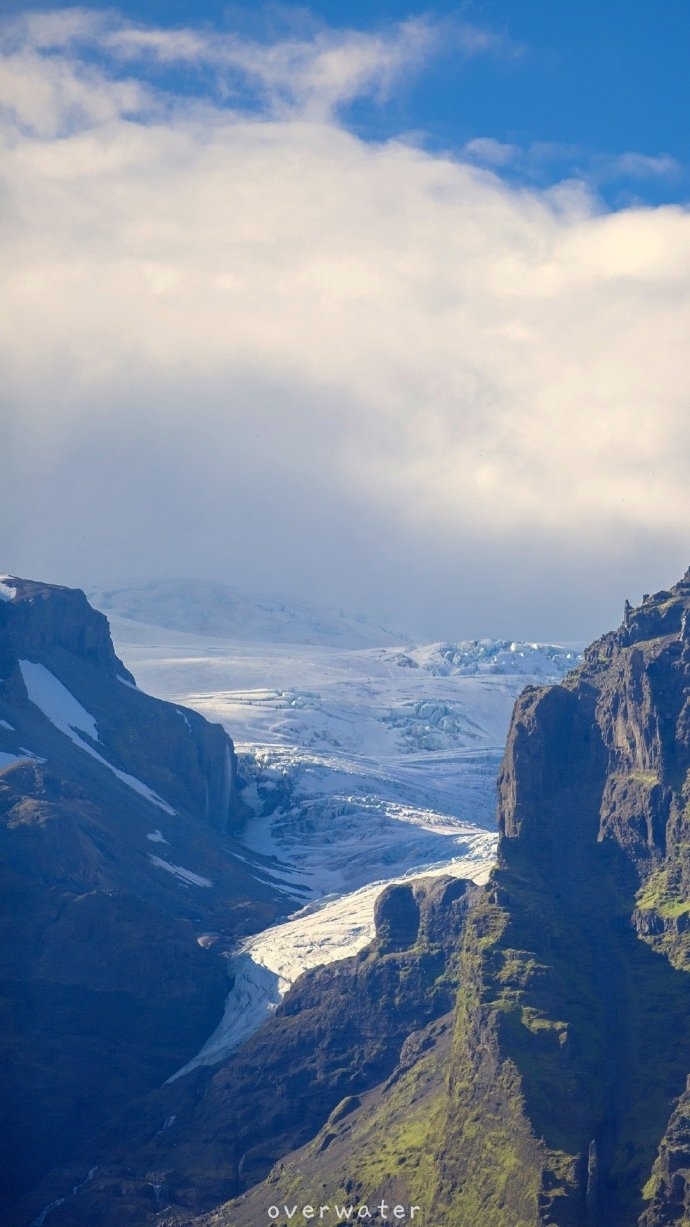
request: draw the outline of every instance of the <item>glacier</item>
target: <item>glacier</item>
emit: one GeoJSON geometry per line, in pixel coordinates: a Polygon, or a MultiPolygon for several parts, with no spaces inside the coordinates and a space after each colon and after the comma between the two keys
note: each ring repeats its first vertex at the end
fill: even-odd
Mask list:
{"type": "MultiPolygon", "coordinates": [[[[179,630],[180,606],[168,618],[160,585],[156,589],[156,624],[123,616],[110,605],[108,613],[115,646],[144,690],[197,711],[228,729],[238,751],[241,794],[252,813],[242,834],[247,874],[289,888],[297,909],[287,920],[243,941],[229,956],[229,974],[234,978],[221,1022],[200,1052],[170,1079],[224,1058],[269,1016],[298,975],[308,969],[353,954],[371,941],[375,900],[385,885],[418,875],[447,874],[485,880],[495,855],[495,781],[514,701],[525,685],[557,680],[578,663],[580,646],[485,640],[415,644],[395,642],[348,646],[333,640],[332,628],[300,623],[300,632],[312,640],[287,642],[283,615],[275,641],[270,638],[270,610],[263,610],[256,640],[249,619],[233,637],[212,635],[207,628],[223,620],[210,611],[203,630],[179,630]]],[[[128,591],[125,612],[146,613],[146,605],[128,591]]],[[[188,608],[191,581],[179,600],[188,608]]]]}

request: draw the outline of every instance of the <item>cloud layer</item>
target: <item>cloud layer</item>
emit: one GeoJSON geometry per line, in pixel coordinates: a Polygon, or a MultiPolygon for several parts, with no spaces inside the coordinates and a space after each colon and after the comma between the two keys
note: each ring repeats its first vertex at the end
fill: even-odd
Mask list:
{"type": "MultiPolygon", "coordinates": [[[[433,633],[590,634],[626,581],[653,588],[685,564],[689,480],[690,217],[677,206],[606,213],[582,181],[566,181],[544,191],[517,189],[475,162],[480,139],[464,158],[432,154],[408,140],[365,143],[337,115],[357,94],[386,92],[433,53],[438,31],[418,20],[378,34],[326,31],[269,45],[191,30],[145,30],[81,9],[29,17],[4,28],[0,95],[4,109],[2,362],[5,373],[5,524],[13,524],[2,564],[80,582],[175,571],[308,591],[311,597],[395,608],[433,633]],[[155,76],[162,63],[212,68],[212,87],[185,92],[155,76]]],[[[492,36],[463,27],[458,36],[464,54],[492,54],[492,36]]]]}

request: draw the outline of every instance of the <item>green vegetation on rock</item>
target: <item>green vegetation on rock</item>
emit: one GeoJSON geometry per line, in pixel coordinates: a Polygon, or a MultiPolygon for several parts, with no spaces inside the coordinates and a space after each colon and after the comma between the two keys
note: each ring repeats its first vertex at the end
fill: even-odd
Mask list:
{"type": "MultiPolygon", "coordinates": [[[[683,611],[690,606],[690,575],[680,586],[628,612],[624,626],[587,651],[585,664],[559,687],[527,690],[517,703],[499,783],[501,840],[498,868],[466,921],[459,958],[459,986],[450,1048],[425,1100],[415,1098],[415,1086],[431,1063],[426,1056],[378,1091],[375,1107],[350,1121],[345,1163],[355,1190],[401,1188],[421,1198],[423,1188],[432,1227],[634,1227],[666,1227],[690,1220],[690,1108],[684,1108],[690,1060],[690,939],[684,925],[690,910],[690,834],[686,812],[690,758],[690,645],[679,639],[683,611]]],[[[328,1157],[343,1140],[304,1157],[300,1179],[332,1171],[328,1157]]]]}

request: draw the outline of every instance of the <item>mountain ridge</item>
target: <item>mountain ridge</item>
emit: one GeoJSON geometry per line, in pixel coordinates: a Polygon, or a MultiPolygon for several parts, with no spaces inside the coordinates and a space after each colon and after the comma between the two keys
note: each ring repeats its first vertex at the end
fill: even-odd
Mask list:
{"type": "MultiPolygon", "coordinates": [[[[499,779],[499,846],[497,866],[467,915],[459,945],[459,985],[448,1042],[400,1064],[395,1079],[371,1091],[327,1139],[328,1125],[239,1200],[197,1221],[205,1227],[250,1226],[262,1207],[325,1200],[422,1204],[425,1221],[438,1227],[677,1227],[690,1221],[690,925],[688,806],[690,795],[690,570],[676,586],[645,598],[636,610],[626,604],[622,625],[590,646],[581,665],[554,687],[528,687],[516,703],[499,779]]],[[[283,1210],[275,1222],[289,1222],[283,1210]]]]}
{"type": "Polygon", "coordinates": [[[251,595],[220,582],[182,578],[166,578],[135,583],[107,589],[90,589],[88,595],[93,605],[107,614],[114,614],[130,620],[183,631],[191,630],[209,637],[249,639],[258,642],[309,643],[356,648],[369,647],[407,641],[408,636],[380,625],[363,616],[338,609],[317,606],[305,601],[271,595],[251,595]]]}

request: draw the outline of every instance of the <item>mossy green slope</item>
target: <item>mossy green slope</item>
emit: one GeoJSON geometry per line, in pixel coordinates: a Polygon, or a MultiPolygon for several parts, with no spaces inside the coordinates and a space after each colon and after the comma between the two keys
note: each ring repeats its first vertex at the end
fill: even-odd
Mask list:
{"type": "Polygon", "coordinates": [[[686,1196],[678,1193],[679,1177],[690,1158],[683,1148],[688,1119],[684,1107],[690,1062],[690,988],[686,920],[690,907],[686,809],[690,760],[687,720],[690,650],[685,633],[690,590],[687,576],[681,584],[633,611],[622,628],[589,649],[584,666],[561,687],[525,693],[517,704],[500,779],[500,858],[486,898],[467,925],[444,1134],[439,1140],[438,1222],[459,1227],[513,1227],[517,1223],[626,1227],[684,1222],[686,1196]],[[670,1168],[676,1183],[672,1209],[670,1168]]]}

